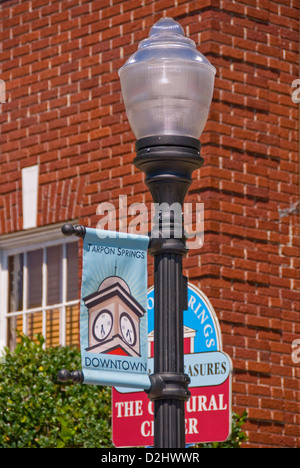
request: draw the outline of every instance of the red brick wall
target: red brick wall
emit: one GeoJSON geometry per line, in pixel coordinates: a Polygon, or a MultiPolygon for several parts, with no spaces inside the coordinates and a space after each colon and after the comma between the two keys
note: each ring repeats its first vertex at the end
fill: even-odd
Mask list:
{"type": "Polygon", "coordinates": [[[265,0],[218,1],[132,0],[7,0],[0,4],[0,26],[2,46],[0,76],[6,83],[7,102],[1,105],[0,224],[0,234],[22,230],[21,171],[23,167],[40,164],[38,226],[78,218],[80,223],[95,227],[99,218],[96,214],[96,206],[105,200],[117,203],[119,195],[128,195],[128,203],[150,201],[142,176],[133,166],[134,138],[128,123],[121,98],[118,69],[136,48],[139,41],[148,35],[151,25],[163,15],[171,16],[178,20],[217,69],[215,89],[209,120],[201,139],[205,164],[197,173],[186,201],[203,202],[205,206],[205,245],[198,251],[191,251],[185,262],[187,277],[205,292],[215,307],[222,328],[224,349],[233,358],[233,409],[239,413],[246,409],[249,416],[246,426],[250,447],[299,447],[299,365],[291,362],[292,340],[300,338],[299,315],[299,217],[296,210],[299,199],[298,109],[291,99],[292,81],[299,77],[298,51],[299,33],[299,2],[291,0],[276,2],[265,0]]]}

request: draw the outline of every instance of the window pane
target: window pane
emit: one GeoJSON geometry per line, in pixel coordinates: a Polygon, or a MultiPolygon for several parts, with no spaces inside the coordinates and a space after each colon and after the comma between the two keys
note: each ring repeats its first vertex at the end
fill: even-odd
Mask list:
{"type": "Polygon", "coordinates": [[[46,311],[46,346],[49,347],[57,346],[61,343],[59,343],[60,329],[59,330],[60,324],[60,309],[55,309],[51,310],[46,311]]]}
{"type": "Polygon", "coordinates": [[[71,243],[67,245],[67,300],[69,301],[78,299],[78,243],[71,243]]]}
{"type": "Polygon", "coordinates": [[[33,308],[42,306],[42,275],[43,253],[43,249],[39,250],[33,251],[28,252],[27,256],[28,270],[28,308],[33,308]]]}
{"type": "Polygon", "coordinates": [[[35,341],[36,337],[36,335],[42,334],[42,329],[43,319],[42,312],[36,312],[28,314],[27,314],[25,319],[26,321],[26,325],[27,335],[30,339],[35,341]]]}
{"type": "Polygon", "coordinates": [[[61,302],[61,283],[62,285],[61,276],[62,252],[62,245],[47,248],[47,271],[48,275],[47,294],[47,304],[52,305],[57,304],[61,302]]]}
{"type": "Polygon", "coordinates": [[[71,346],[80,344],[79,343],[79,304],[74,306],[70,306],[66,308],[66,345],[71,346]]]}
{"type": "Polygon", "coordinates": [[[10,256],[8,259],[9,281],[9,301],[8,308],[9,312],[19,311],[23,309],[23,271],[24,257],[22,253],[18,255],[10,256]]]}
{"type": "Polygon", "coordinates": [[[7,319],[7,345],[10,351],[13,351],[16,346],[16,344],[20,342],[20,338],[17,332],[22,333],[23,327],[23,314],[15,317],[11,317],[7,319]]]}

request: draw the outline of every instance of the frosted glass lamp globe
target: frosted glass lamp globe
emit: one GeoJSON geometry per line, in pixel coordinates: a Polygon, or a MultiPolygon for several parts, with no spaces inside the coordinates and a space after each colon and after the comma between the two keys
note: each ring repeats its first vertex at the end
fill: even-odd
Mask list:
{"type": "Polygon", "coordinates": [[[210,63],[196,48],[195,42],[186,37],[183,28],[171,18],[162,18],[152,27],[148,38],[140,42],[138,49],[119,70],[122,94],[129,122],[137,139],[150,136],[167,135],[175,135],[199,138],[206,123],[212,98],[216,70],[210,63]]]}

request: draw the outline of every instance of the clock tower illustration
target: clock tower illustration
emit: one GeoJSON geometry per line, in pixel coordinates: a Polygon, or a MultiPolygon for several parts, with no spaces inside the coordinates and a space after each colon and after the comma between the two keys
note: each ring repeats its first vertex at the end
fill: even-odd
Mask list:
{"type": "Polygon", "coordinates": [[[117,276],[111,276],[103,280],[97,291],[83,298],[85,305],[88,309],[89,317],[88,333],[89,339],[89,345],[86,351],[94,353],[99,353],[140,357],[140,318],[145,314],[145,310],[131,294],[128,284],[121,278],[117,276]]]}

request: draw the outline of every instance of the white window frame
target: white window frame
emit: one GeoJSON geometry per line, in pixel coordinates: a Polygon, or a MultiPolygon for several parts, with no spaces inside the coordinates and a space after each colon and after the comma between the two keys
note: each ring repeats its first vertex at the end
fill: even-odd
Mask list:
{"type": "Polygon", "coordinates": [[[19,232],[15,234],[0,236],[0,353],[6,345],[7,347],[7,320],[15,316],[23,316],[23,334],[27,335],[27,322],[26,317],[35,312],[42,312],[42,334],[46,341],[46,312],[53,309],[60,309],[59,338],[59,344],[64,347],[66,343],[66,308],[72,306],[80,304],[80,298],[71,301],[67,301],[67,245],[70,243],[78,242],[78,238],[74,236],[66,237],[61,232],[61,226],[66,223],[62,223],[54,226],[19,232]],[[43,249],[43,290],[42,303],[41,307],[29,309],[26,308],[27,302],[27,287],[23,288],[23,310],[18,312],[8,312],[8,286],[9,282],[8,257],[13,255],[24,254],[23,279],[26,285],[28,272],[27,263],[27,255],[29,251],[43,249]],[[47,267],[46,258],[46,248],[62,244],[63,251],[62,264],[62,302],[51,306],[46,304],[47,267]]]}

